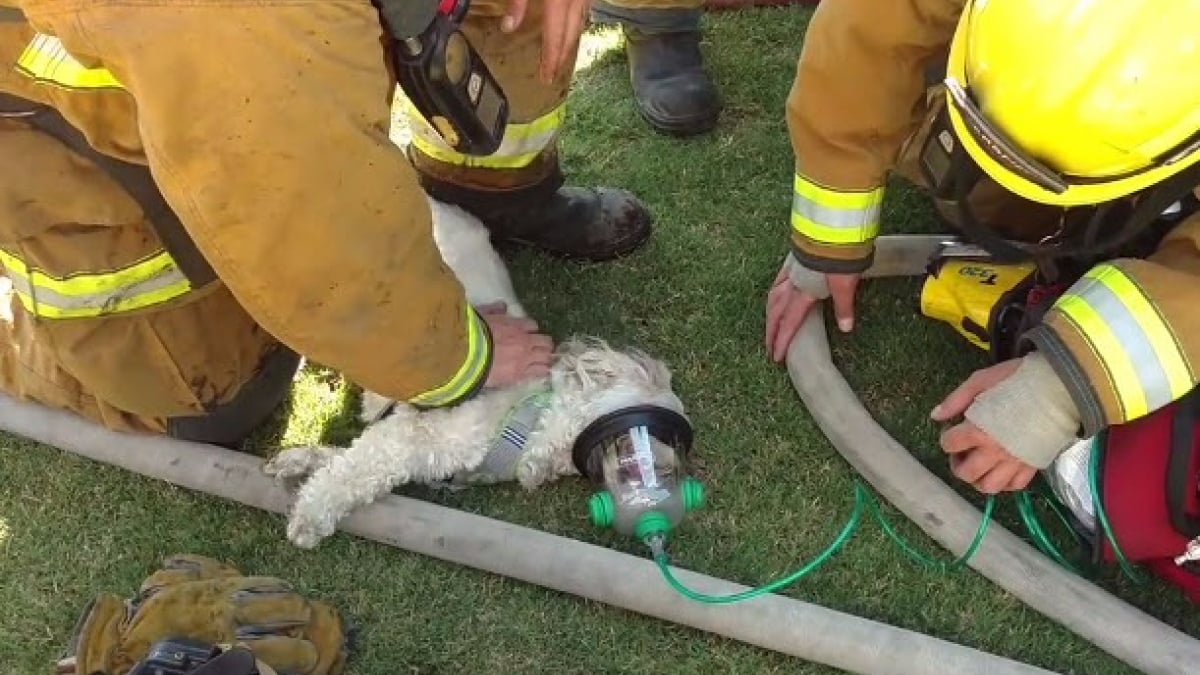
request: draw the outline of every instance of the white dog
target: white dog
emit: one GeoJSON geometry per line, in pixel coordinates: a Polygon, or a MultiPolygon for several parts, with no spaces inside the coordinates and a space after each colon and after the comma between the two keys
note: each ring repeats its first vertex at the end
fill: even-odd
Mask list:
{"type": "MultiPolygon", "coordinates": [[[[685,416],[684,406],[671,387],[671,373],[663,363],[637,350],[615,350],[601,340],[574,338],[559,344],[549,376],[511,388],[487,389],[455,407],[422,411],[364,391],[363,420],[369,424],[348,448],[302,447],[283,450],[267,464],[266,471],[280,480],[308,477],[299,489],[289,515],[286,535],[295,545],[309,549],[334,532],[338,522],[352,510],[377,499],[397,485],[410,482],[435,483],[451,480],[462,485],[516,480],[530,490],[564,475],[578,475],[572,452],[577,438],[593,422],[616,411],[643,405],[685,416]]],[[[465,211],[430,199],[434,217],[434,238],[445,260],[463,284],[469,302],[475,306],[502,301],[514,317],[527,315],[515,292],[507,268],[493,247],[486,226],[465,211]]],[[[652,438],[657,461],[675,462],[674,447],[652,438]]]]}

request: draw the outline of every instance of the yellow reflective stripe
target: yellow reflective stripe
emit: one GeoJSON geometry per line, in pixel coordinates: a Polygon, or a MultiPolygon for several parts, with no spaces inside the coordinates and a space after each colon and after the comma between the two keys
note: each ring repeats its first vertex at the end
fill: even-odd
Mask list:
{"type": "Polygon", "coordinates": [[[1170,327],[1133,279],[1116,265],[1101,265],[1089,271],[1056,302],[1054,309],[1071,322],[1088,342],[1110,377],[1125,420],[1135,419],[1172,402],[1187,393],[1195,385],[1192,370],[1170,327]]]}
{"type": "Polygon", "coordinates": [[[38,33],[18,58],[17,65],[18,72],[37,80],[76,89],[122,88],[121,84],[111,72],[103,68],[88,68],[70,55],[57,37],[38,33]]]}
{"type": "Polygon", "coordinates": [[[880,220],[884,191],[882,186],[866,191],[838,191],[825,188],[796,173],[794,181],[794,193],[791,220],[793,228],[800,234],[816,242],[834,244],[859,244],[873,240],[879,233],[880,220]]]}
{"type": "Polygon", "coordinates": [[[172,300],[189,292],[193,287],[171,257],[164,251],[127,267],[109,272],[80,274],[63,277],[53,277],[35,268],[30,268],[25,262],[8,252],[0,251],[0,263],[25,309],[35,316],[51,319],[96,317],[141,309],[172,300]]]}
{"type": "Polygon", "coordinates": [[[467,354],[463,364],[449,381],[437,388],[415,396],[409,402],[415,405],[430,407],[442,406],[455,402],[476,385],[483,376],[489,359],[490,349],[483,323],[472,307],[468,305],[466,309],[467,319],[467,354]]]}
{"type": "Polygon", "coordinates": [[[548,147],[555,141],[565,118],[565,104],[561,104],[550,112],[528,123],[508,124],[501,144],[495,153],[487,156],[468,155],[454,151],[417,111],[410,101],[404,99],[414,146],[423,153],[439,161],[457,166],[487,168],[512,169],[527,167],[548,147]]]}

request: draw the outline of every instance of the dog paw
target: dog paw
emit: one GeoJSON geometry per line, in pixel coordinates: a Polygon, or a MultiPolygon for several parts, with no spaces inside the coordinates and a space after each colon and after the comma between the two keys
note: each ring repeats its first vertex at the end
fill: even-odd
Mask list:
{"type": "Polygon", "coordinates": [[[310,519],[293,516],[289,521],[287,527],[287,539],[297,547],[305,549],[313,549],[324,539],[333,533],[335,529],[334,525],[310,519]]]}
{"type": "Polygon", "coordinates": [[[331,458],[333,453],[326,449],[314,447],[297,447],[281,451],[262,467],[265,473],[280,481],[300,479],[313,473],[325,465],[331,458]]]}

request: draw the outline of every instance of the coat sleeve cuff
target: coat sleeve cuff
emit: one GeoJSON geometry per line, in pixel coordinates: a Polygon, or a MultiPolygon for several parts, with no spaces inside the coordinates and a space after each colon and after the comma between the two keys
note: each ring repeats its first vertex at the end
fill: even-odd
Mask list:
{"type": "Polygon", "coordinates": [[[807,239],[798,233],[794,233],[791,240],[791,251],[796,261],[808,269],[827,274],[850,274],[861,273],[870,268],[874,261],[875,248],[873,241],[851,246],[842,246],[834,247],[822,245],[807,239]]]}
{"type": "Polygon", "coordinates": [[[432,408],[453,406],[473,396],[485,383],[493,363],[494,353],[491,334],[487,324],[472,306],[467,305],[466,338],[466,353],[463,363],[451,378],[440,386],[420,394],[408,400],[409,404],[419,408],[432,408]]]}
{"type": "Polygon", "coordinates": [[[1093,437],[1109,425],[1100,395],[1089,376],[1086,368],[1077,358],[1061,335],[1048,325],[1042,324],[1033,328],[1022,337],[1022,341],[1026,341],[1043,356],[1064,386],[1079,414],[1083,437],[1093,437]]]}

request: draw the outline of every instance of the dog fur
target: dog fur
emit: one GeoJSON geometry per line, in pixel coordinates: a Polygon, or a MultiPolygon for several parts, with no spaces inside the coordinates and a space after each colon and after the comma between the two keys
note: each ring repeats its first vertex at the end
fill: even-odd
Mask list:
{"type": "MultiPolygon", "coordinates": [[[[281,481],[306,479],[299,488],[289,514],[286,537],[297,546],[310,549],[334,532],[338,522],[353,510],[384,495],[401,483],[436,483],[457,478],[472,484],[514,479],[529,490],[561,477],[578,474],[570,456],[575,440],[588,424],[605,414],[630,405],[654,404],[686,415],[682,401],[672,390],[672,375],[664,363],[638,350],[617,350],[599,338],[575,337],[559,343],[549,376],[515,386],[485,390],[457,406],[422,411],[397,401],[386,416],[380,413],[394,402],[371,392],[364,392],[362,416],[368,427],[347,447],[300,447],[283,450],[266,465],[266,471],[281,481]],[[486,457],[491,443],[512,408],[532,393],[549,389],[547,405],[526,443],[512,476],[472,475],[486,457]]],[[[458,208],[429,199],[434,216],[434,238],[444,259],[463,285],[468,301],[475,306],[504,301],[511,316],[528,316],[514,290],[508,270],[491,243],[489,232],[479,220],[458,208]]]]}

